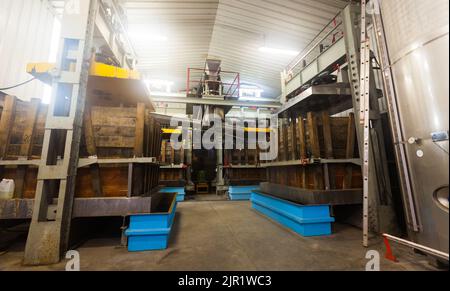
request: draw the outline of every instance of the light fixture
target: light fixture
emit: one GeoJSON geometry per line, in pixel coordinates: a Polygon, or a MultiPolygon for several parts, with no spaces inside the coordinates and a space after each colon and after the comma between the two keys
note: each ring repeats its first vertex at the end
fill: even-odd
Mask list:
{"type": "Polygon", "coordinates": [[[288,50],[275,48],[264,47],[260,47],[259,50],[260,52],[272,54],[281,55],[297,56],[300,52],[292,50],[288,50]]]}

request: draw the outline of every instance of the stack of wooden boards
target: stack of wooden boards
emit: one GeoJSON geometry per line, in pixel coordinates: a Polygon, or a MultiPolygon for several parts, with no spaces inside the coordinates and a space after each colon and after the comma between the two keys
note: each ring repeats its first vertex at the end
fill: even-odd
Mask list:
{"type": "Polygon", "coordinates": [[[162,185],[174,187],[180,187],[186,184],[185,154],[185,150],[183,147],[180,149],[175,149],[173,148],[170,140],[166,139],[162,141],[160,157],[161,164],[162,166],[160,172],[160,182],[162,185]]]}
{"type": "MultiPolygon", "coordinates": [[[[159,185],[159,166],[157,162],[161,145],[161,130],[160,125],[150,114],[149,106],[144,103],[124,104],[117,102],[96,102],[89,98],[84,111],[83,134],[80,146],[80,159],[89,158],[95,160],[108,159],[110,163],[93,163],[79,168],[77,174],[76,197],[121,197],[140,196],[149,193],[159,185]],[[115,159],[151,158],[155,156],[155,163],[114,163],[115,159]]],[[[24,102],[15,97],[0,93],[0,161],[15,161],[24,160],[24,165],[0,165],[0,178],[14,179],[16,185],[14,198],[34,198],[37,179],[37,173],[40,160],[48,106],[41,103],[39,99],[24,102]]],[[[62,132],[55,137],[60,139],[63,147],[65,136],[62,132]]]]}
{"type": "Polygon", "coordinates": [[[279,152],[276,160],[268,165],[268,181],[272,183],[305,189],[323,190],[354,189],[362,188],[362,181],[361,168],[358,164],[359,156],[357,147],[354,114],[350,113],[347,117],[330,117],[327,111],[318,113],[310,112],[303,116],[299,116],[295,118],[283,118],[279,120],[279,152]]]}
{"type": "MultiPolygon", "coordinates": [[[[246,130],[243,141],[241,146],[238,145],[237,139],[239,139],[235,128],[233,133],[234,143],[234,149],[224,149],[224,173],[227,184],[231,186],[245,186],[256,185],[267,180],[266,170],[264,166],[265,161],[260,160],[260,153],[263,151],[259,148],[258,139],[260,133],[256,132],[251,132],[254,136],[256,144],[252,145],[249,141],[250,129],[246,130]]],[[[268,137],[268,133],[266,133],[266,140],[268,137]]]]}

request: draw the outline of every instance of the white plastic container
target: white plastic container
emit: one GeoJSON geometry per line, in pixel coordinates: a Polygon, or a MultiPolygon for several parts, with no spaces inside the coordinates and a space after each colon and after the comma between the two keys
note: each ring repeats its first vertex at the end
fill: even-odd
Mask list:
{"type": "Polygon", "coordinates": [[[5,200],[9,199],[13,199],[14,191],[15,187],[14,180],[7,179],[3,179],[0,183],[0,199],[5,200]]]}

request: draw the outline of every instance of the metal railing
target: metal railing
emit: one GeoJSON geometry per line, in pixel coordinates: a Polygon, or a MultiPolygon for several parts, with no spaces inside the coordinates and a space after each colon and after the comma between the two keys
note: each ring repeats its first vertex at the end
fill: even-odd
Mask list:
{"type": "Polygon", "coordinates": [[[330,47],[340,40],[344,35],[342,24],[342,16],[340,11],[319,33],[306,47],[285,69],[285,73],[288,78],[284,81],[288,82],[295,76],[300,73],[301,70],[306,67],[314,61],[325,51],[330,47]]]}

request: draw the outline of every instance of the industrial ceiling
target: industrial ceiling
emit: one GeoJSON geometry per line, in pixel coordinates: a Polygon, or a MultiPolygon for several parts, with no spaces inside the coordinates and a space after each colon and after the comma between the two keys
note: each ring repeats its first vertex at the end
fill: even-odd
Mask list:
{"type": "Polygon", "coordinates": [[[241,72],[241,82],[256,85],[264,90],[263,97],[278,97],[280,93],[280,72],[294,57],[292,53],[301,51],[320,31],[348,2],[343,0],[122,0],[128,19],[130,37],[139,58],[139,68],[147,79],[174,81],[173,91],[183,91],[186,87],[187,67],[203,68],[206,57],[222,59],[222,70],[241,72]],[[265,48],[286,50],[291,53],[272,53],[260,50],[265,48]]]}
{"type": "Polygon", "coordinates": [[[146,39],[141,33],[130,34],[140,60],[140,69],[153,79],[171,80],[175,82],[175,89],[181,90],[185,88],[187,67],[197,67],[202,68],[207,57],[221,59],[223,70],[241,72],[241,81],[257,85],[264,90],[263,97],[278,97],[280,93],[280,71],[295,57],[288,54],[272,54],[259,51],[263,47],[301,51],[340,10],[345,7],[347,1],[333,0],[189,0],[167,0],[163,1],[145,0],[123,0],[127,12],[130,31],[143,31],[155,36],[146,39]]]}

